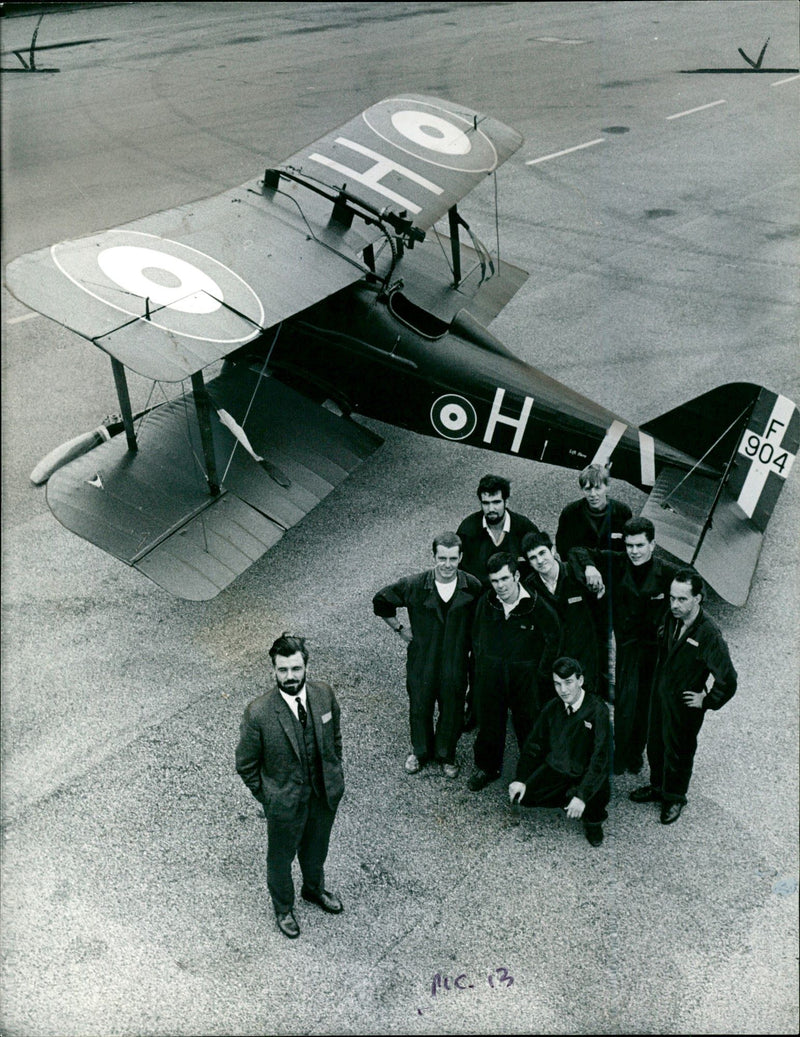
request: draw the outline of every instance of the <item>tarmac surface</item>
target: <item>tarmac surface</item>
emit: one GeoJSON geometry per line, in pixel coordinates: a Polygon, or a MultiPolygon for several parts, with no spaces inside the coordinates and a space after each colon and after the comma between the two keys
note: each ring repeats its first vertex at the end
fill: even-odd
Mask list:
{"type": "MultiPolygon", "coordinates": [[[[595,850],[559,811],[524,811],[518,823],[505,804],[517,750],[510,736],[503,779],[477,795],[467,790],[472,734],[459,742],[460,779],[403,773],[408,737],[402,646],[370,609],[376,588],[429,565],[430,538],[474,510],[478,477],[495,469],[512,479],[512,505],[552,532],[563,504],[577,496],[576,474],[370,423],[386,444],[254,567],[210,603],[181,602],[59,526],[27,475],[46,452],[118,410],[109,365],[100,351],[19,304],[3,288],[2,973],[0,1032],[5,1035],[540,1033],[796,1033],[798,1029],[798,542],[800,479],[793,472],[772,518],[747,606],[737,609],[709,596],[741,677],[737,696],[704,723],[687,807],[677,825],[661,827],[656,808],[629,802],[634,776],[616,779],[604,845],[595,850]],[[265,888],[265,820],[233,768],[233,751],[243,708],[272,678],[266,649],[284,629],[308,637],[312,674],[335,685],[342,709],[347,790],[334,829],[326,883],[346,904],[337,918],[299,901],[300,940],[288,942],[276,929],[265,888]]],[[[398,3],[36,5],[2,19],[3,260],[239,185],[383,97],[408,91],[444,96],[494,115],[523,133],[526,142],[497,175],[501,252],[532,275],[490,330],[523,359],[637,424],[723,382],[755,381],[800,401],[797,337],[800,137],[796,133],[800,76],[780,70],[798,67],[798,8],[786,2],[464,4],[398,3]],[[22,63],[43,8],[34,73],[5,73],[22,63]],[[754,61],[769,37],[761,68],[749,75],[738,48],[754,61]]],[[[494,188],[489,180],[459,207],[483,240],[495,241],[494,188]]],[[[617,481],[612,491],[638,509],[645,497],[617,481]]],[[[149,387],[132,378],[134,409],[149,387]]]]}

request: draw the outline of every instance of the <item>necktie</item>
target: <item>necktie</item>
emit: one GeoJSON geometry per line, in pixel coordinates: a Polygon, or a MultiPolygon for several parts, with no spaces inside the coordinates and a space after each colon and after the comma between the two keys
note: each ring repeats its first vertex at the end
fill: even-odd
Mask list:
{"type": "Polygon", "coordinates": [[[572,706],[568,705],[567,704],[566,709],[567,715],[570,716],[573,714],[574,710],[572,706]]]}
{"type": "Polygon", "coordinates": [[[307,720],[307,711],[298,697],[297,703],[299,720],[303,728],[307,727],[306,726],[307,720]]]}

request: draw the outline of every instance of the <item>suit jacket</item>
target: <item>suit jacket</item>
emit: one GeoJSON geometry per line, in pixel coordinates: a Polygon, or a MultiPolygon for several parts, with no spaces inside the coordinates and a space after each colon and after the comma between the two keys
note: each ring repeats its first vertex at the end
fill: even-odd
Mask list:
{"type": "MultiPolygon", "coordinates": [[[[311,796],[311,785],[304,773],[302,750],[297,724],[290,709],[275,686],[272,690],[250,702],[246,708],[241,722],[239,742],[236,751],[236,768],[243,781],[263,806],[267,817],[279,820],[291,820],[301,811],[311,796]]],[[[313,723],[317,746],[320,754],[325,798],[330,808],[335,811],[344,791],[340,721],[340,709],[332,688],[327,683],[306,681],[309,718],[313,723]]]]}

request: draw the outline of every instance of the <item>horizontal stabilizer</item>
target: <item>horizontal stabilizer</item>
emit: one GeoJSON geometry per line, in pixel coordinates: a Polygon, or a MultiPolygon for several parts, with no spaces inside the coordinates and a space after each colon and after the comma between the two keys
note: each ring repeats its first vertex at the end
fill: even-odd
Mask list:
{"type": "Polygon", "coordinates": [[[690,474],[668,465],[660,473],[641,514],[655,523],[657,543],[673,556],[695,569],[722,598],[735,605],[743,605],[747,599],[752,578],[759,556],[763,535],[742,513],[727,490],[723,489],[715,506],[719,482],[712,478],[694,473],[690,474]],[[708,517],[712,516],[710,525],[706,528],[708,517]]]}
{"type": "Polygon", "coordinates": [[[271,377],[260,378],[248,369],[236,369],[207,384],[214,405],[227,411],[244,430],[261,461],[256,461],[212,410],[212,429],[217,472],[223,491],[212,497],[203,466],[203,452],[191,393],[151,411],[138,433],[139,450],[129,451],[125,437],[118,435],[54,472],[47,485],[47,499],[53,513],[67,528],[148,576],[171,594],[192,600],[205,600],[216,595],[279,540],[285,530],[298,522],[383,442],[357,423],[333,414],[271,377]]]}

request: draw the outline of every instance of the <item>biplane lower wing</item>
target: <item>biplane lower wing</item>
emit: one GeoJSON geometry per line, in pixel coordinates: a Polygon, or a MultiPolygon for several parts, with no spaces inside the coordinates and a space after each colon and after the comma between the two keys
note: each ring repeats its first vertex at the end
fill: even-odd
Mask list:
{"type": "Polygon", "coordinates": [[[245,369],[237,369],[208,383],[207,388],[215,408],[232,416],[244,429],[257,461],[212,410],[213,444],[221,490],[212,496],[203,466],[203,451],[190,393],[153,410],[138,432],[140,450],[129,451],[124,435],[115,437],[55,472],[47,483],[47,501],[54,514],[68,529],[142,572],[169,593],[190,600],[205,600],[215,596],[266,552],[383,442],[367,429],[320,406],[271,377],[261,377],[245,369]]]}

